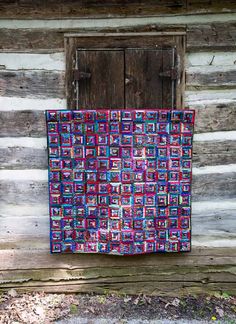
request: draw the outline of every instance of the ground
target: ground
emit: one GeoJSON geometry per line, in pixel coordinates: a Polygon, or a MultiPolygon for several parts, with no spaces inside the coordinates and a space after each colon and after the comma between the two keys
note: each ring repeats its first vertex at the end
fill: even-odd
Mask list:
{"type": "Polygon", "coordinates": [[[39,324],[56,323],[60,324],[85,323],[93,324],[94,323],[104,324],[109,322],[110,324],[115,323],[123,324],[128,323],[136,324],[151,323],[207,323],[211,322],[232,324],[236,323],[236,297],[232,297],[225,293],[209,297],[205,296],[178,298],[147,296],[142,295],[136,296],[124,296],[114,294],[108,295],[82,294],[45,294],[47,293],[18,294],[13,288],[0,296],[0,323],[3,324],[35,323],[39,324]]]}

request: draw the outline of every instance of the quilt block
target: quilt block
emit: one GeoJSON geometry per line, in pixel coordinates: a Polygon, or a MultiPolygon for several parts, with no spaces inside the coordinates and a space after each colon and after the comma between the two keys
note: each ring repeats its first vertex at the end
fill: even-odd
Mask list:
{"type": "Polygon", "coordinates": [[[101,109],[97,110],[50,110],[46,112],[49,164],[49,200],[51,253],[67,252],[76,253],[104,253],[122,255],[130,255],[157,252],[170,252],[191,251],[191,231],[190,227],[191,209],[191,189],[192,143],[194,120],[194,111],[190,110],[147,109],[143,110],[118,110],[101,109]]]}

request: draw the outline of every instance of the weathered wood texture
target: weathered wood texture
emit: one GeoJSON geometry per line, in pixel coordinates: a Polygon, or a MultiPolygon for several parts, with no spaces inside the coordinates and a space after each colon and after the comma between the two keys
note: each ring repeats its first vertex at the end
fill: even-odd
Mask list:
{"type": "MultiPolygon", "coordinates": [[[[24,138],[22,138],[22,144],[14,146],[9,145],[9,147],[0,147],[0,169],[46,169],[48,164],[47,163],[47,152],[46,148],[37,148],[37,144],[32,147],[24,147],[24,138]]],[[[200,142],[194,142],[193,151],[193,167],[201,167],[211,165],[220,165],[231,164],[235,163],[236,149],[236,145],[235,141],[204,141],[200,142]]]]}
{"type": "Polygon", "coordinates": [[[45,149],[41,148],[41,149],[17,146],[13,147],[3,148],[0,148],[0,169],[46,169],[48,164],[47,161],[47,152],[45,147],[45,149]]]}
{"type": "Polygon", "coordinates": [[[0,18],[24,18],[28,19],[28,17],[35,18],[61,18],[94,17],[108,17],[143,16],[145,15],[150,16],[168,14],[178,14],[182,13],[186,14],[199,13],[236,12],[236,6],[235,1],[231,0],[222,2],[216,0],[212,1],[204,0],[170,0],[166,1],[162,0],[153,1],[139,1],[135,0],[129,1],[115,0],[106,1],[106,3],[95,1],[77,1],[75,6],[74,1],[59,1],[56,3],[52,0],[46,2],[34,1],[11,1],[0,1],[0,18]]]}
{"type": "MultiPolygon", "coordinates": [[[[226,173],[201,174],[193,176],[193,185],[192,187],[193,201],[205,200],[215,200],[221,197],[221,199],[234,198],[236,195],[236,172],[228,172],[226,173]]],[[[0,184],[0,189],[1,203],[12,204],[28,204],[43,203],[44,201],[48,201],[48,185],[46,181],[36,180],[15,181],[12,179],[7,180],[2,180],[0,184]]]]}
{"type": "Polygon", "coordinates": [[[93,292],[103,293],[115,291],[122,293],[142,293],[156,295],[168,295],[173,296],[186,295],[190,293],[208,293],[221,292],[236,293],[235,285],[231,284],[235,281],[235,250],[229,248],[207,249],[194,249],[190,254],[152,255],[135,256],[131,258],[95,255],[51,255],[47,254],[43,251],[34,251],[35,258],[32,258],[32,251],[8,250],[4,250],[0,251],[0,258],[2,266],[0,285],[0,290],[6,290],[10,287],[14,287],[22,291],[41,290],[55,292],[93,292]]]}
{"type": "Polygon", "coordinates": [[[38,30],[18,29],[12,30],[4,29],[0,29],[0,36],[1,42],[0,47],[0,51],[13,52],[21,51],[22,52],[42,52],[48,53],[58,51],[64,52],[64,43],[63,32],[56,30],[38,30]]]}
{"type": "Polygon", "coordinates": [[[79,50],[77,53],[77,67],[80,73],[83,72],[92,74],[89,78],[82,78],[76,82],[78,99],[77,100],[77,108],[91,109],[107,107],[116,108],[124,107],[124,91],[125,86],[124,79],[124,68],[125,64],[124,57],[124,52],[119,50],[79,50]]]}
{"type": "Polygon", "coordinates": [[[208,142],[194,142],[193,149],[193,165],[196,167],[202,167],[208,165],[222,165],[231,164],[235,163],[236,151],[236,141],[212,141],[208,142]]]}
{"type": "MultiPolygon", "coordinates": [[[[79,107],[110,107],[108,98],[112,99],[113,107],[124,107],[123,96],[126,91],[126,107],[138,107],[142,106],[149,107],[151,102],[156,102],[155,107],[170,107],[175,106],[175,100],[171,99],[172,87],[175,89],[175,81],[171,82],[170,78],[162,78],[158,76],[159,71],[166,70],[172,68],[165,58],[169,56],[169,61],[172,61],[172,54],[167,50],[163,52],[164,60],[156,58],[155,68],[153,62],[150,65],[155,78],[151,77],[150,71],[144,71],[138,53],[135,58],[129,55],[129,51],[125,53],[126,61],[115,58],[116,65],[112,60],[104,61],[106,65],[111,64],[117,68],[111,70],[113,75],[106,75],[104,79],[104,67],[101,59],[96,54],[98,62],[92,62],[91,56],[93,51],[89,51],[90,63],[87,56],[87,62],[81,63],[81,71],[86,69],[91,71],[93,76],[89,79],[83,79],[79,81],[79,95],[82,100],[79,107]],[[110,84],[112,79],[113,81],[116,96],[112,95],[107,89],[106,81],[110,84]],[[126,80],[124,80],[125,73],[124,68],[124,62],[126,67],[126,80]],[[97,96],[102,93],[99,100],[97,96]],[[118,65],[118,60],[122,66],[118,65]],[[149,91],[143,90],[150,89],[149,91]]],[[[64,72],[37,70],[28,70],[8,71],[0,70],[0,95],[8,97],[43,98],[58,98],[63,99],[65,96],[65,87],[64,72]]],[[[223,71],[222,70],[211,72],[211,69],[206,68],[198,69],[191,69],[186,72],[186,90],[192,90],[199,89],[234,88],[236,85],[236,75],[235,70],[223,71]]],[[[145,51],[148,53],[156,53],[153,51],[145,51]]],[[[103,51],[97,51],[101,56],[103,51]]],[[[69,91],[74,92],[74,88],[69,91]]]]}
{"type": "MultiPolygon", "coordinates": [[[[89,1],[80,0],[75,3],[73,0],[65,1],[59,1],[56,3],[52,0],[46,2],[30,1],[26,3],[22,1],[1,1],[0,6],[0,18],[28,18],[29,16],[32,18],[60,18],[93,17],[130,16],[134,16],[162,14],[179,13],[185,11],[187,6],[186,4],[186,0],[170,0],[166,1],[160,0],[152,0],[147,2],[134,0],[129,1],[117,0],[106,1],[106,3],[91,0],[89,1]]],[[[190,1],[190,8],[195,9],[192,1],[190,1]]],[[[229,9],[233,10],[234,8],[232,3],[229,9]]],[[[222,6],[218,6],[219,10],[222,10],[222,6]]]]}
{"type": "Polygon", "coordinates": [[[208,49],[215,50],[231,50],[236,48],[236,44],[235,40],[236,36],[236,23],[229,23],[225,24],[221,23],[214,23],[216,24],[194,25],[187,25],[187,50],[204,50],[208,49]]]}
{"type": "Polygon", "coordinates": [[[42,135],[46,135],[46,123],[45,116],[43,111],[26,110],[24,111],[0,111],[0,121],[2,128],[0,135],[1,137],[8,136],[32,136],[37,137],[42,135]]]}
{"type": "Polygon", "coordinates": [[[236,86],[236,71],[234,66],[232,70],[225,70],[221,68],[220,67],[218,71],[214,71],[213,69],[201,67],[201,68],[194,69],[190,69],[190,70],[186,72],[186,87],[188,90],[193,89],[199,89],[230,88],[235,88],[236,86]]]}
{"type": "MultiPolygon", "coordinates": [[[[104,94],[105,77],[94,58],[99,59],[103,52],[95,55],[96,49],[103,50],[105,54],[106,49],[113,50],[117,48],[123,51],[123,56],[124,60],[123,67],[123,71],[118,70],[122,68],[120,60],[118,65],[111,64],[107,61],[108,65],[113,66],[114,70],[111,71],[111,75],[119,74],[119,78],[116,78],[115,84],[118,89],[122,90],[119,79],[124,81],[123,89],[123,101],[126,101],[128,107],[147,107],[166,106],[171,100],[171,106],[183,107],[184,71],[184,36],[169,35],[169,36],[151,33],[151,35],[143,34],[136,34],[136,36],[122,34],[118,36],[100,34],[96,37],[94,34],[90,37],[76,37],[66,37],[65,41],[66,61],[66,84],[67,104],[69,109],[74,109],[80,105],[79,99],[84,107],[83,96],[86,89],[86,100],[92,99],[91,104],[97,106],[101,101],[96,94],[93,85],[99,78],[100,90],[104,94]],[[172,89],[173,84],[174,101],[171,95],[173,91],[163,92],[162,79],[158,74],[163,70],[163,55],[167,61],[166,64],[174,66],[178,57],[179,79],[172,83],[169,79],[164,81],[166,87],[168,83],[168,89],[172,89]],[[79,61],[82,54],[82,67],[86,62],[86,69],[97,73],[96,79],[81,80],[78,85],[74,83],[73,69],[75,68],[75,62],[79,61]],[[74,95],[80,90],[80,83],[82,87],[82,97],[80,94],[74,95]],[[165,56],[165,51],[171,51],[170,55],[165,56]],[[83,51],[80,49],[89,49],[89,52],[83,51]],[[175,53],[171,52],[175,46],[175,53]],[[162,56],[161,50],[164,51],[162,56]],[[121,73],[121,72],[123,72],[123,79],[121,73]],[[124,76],[127,72],[127,77],[124,76]]],[[[107,102],[108,96],[105,101],[106,106],[113,106],[112,100],[107,102]]],[[[114,102],[115,106],[119,103],[114,102]]],[[[119,90],[119,99],[121,94],[119,90]]]]}
{"type": "MultiPolygon", "coordinates": [[[[52,29],[48,30],[44,29],[0,29],[0,36],[1,40],[0,49],[1,52],[37,52],[48,53],[58,51],[64,51],[64,33],[73,32],[78,32],[78,29],[69,29],[62,28],[60,29],[52,29]]],[[[236,44],[235,40],[236,34],[236,23],[232,22],[226,22],[228,23],[197,24],[187,24],[187,34],[186,43],[187,51],[198,51],[215,50],[219,51],[234,50],[236,49],[236,44]]],[[[165,25],[152,24],[150,25],[145,25],[122,28],[112,28],[112,27],[92,29],[93,28],[80,29],[79,32],[137,32],[173,31],[178,31],[178,29],[182,30],[186,27],[173,26],[165,25]]],[[[135,47],[136,40],[128,39],[127,46],[135,47]]],[[[116,47],[118,39],[112,41],[116,47]]],[[[104,47],[103,42],[100,47],[104,47]]],[[[82,47],[84,46],[82,41],[81,43],[82,47]]]]}
{"type": "Polygon", "coordinates": [[[0,71],[0,87],[1,85],[0,95],[8,97],[12,96],[21,97],[27,97],[36,98],[38,97],[43,98],[48,97],[55,98],[53,97],[61,98],[65,97],[64,72],[48,71],[0,71]]]}
{"type": "Polygon", "coordinates": [[[126,80],[125,95],[125,108],[160,107],[160,108],[167,107],[175,107],[175,95],[173,98],[171,94],[175,93],[174,81],[169,78],[164,78],[159,75],[160,72],[164,72],[165,69],[169,70],[174,67],[173,57],[175,54],[173,49],[167,50],[151,50],[149,51],[137,49],[125,50],[125,76],[126,80]],[[173,85],[173,91],[171,90],[173,85]]]}
{"type": "Polygon", "coordinates": [[[214,248],[216,249],[196,247],[192,249],[191,253],[185,253],[177,254],[173,253],[167,254],[153,254],[128,257],[130,258],[109,255],[85,254],[72,255],[62,254],[59,255],[55,254],[51,255],[43,251],[37,250],[37,258],[32,258],[32,251],[8,250],[0,250],[0,260],[3,261],[2,266],[2,270],[15,270],[34,269],[59,268],[72,269],[87,269],[97,267],[103,268],[104,267],[137,267],[137,263],[140,266],[174,266],[183,265],[187,266],[228,265],[236,265],[236,251],[232,248],[214,248]]]}
{"type": "MultiPolygon", "coordinates": [[[[27,110],[25,111],[0,111],[0,120],[1,124],[0,133],[0,137],[9,136],[28,136],[37,137],[46,136],[46,126],[44,112],[40,111],[27,110]]],[[[236,107],[234,103],[226,104],[217,104],[211,105],[209,104],[204,107],[195,107],[194,102],[190,107],[196,110],[196,116],[195,133],[200,133],[216,131],[232,130],[236,130],[236,107]]]]}

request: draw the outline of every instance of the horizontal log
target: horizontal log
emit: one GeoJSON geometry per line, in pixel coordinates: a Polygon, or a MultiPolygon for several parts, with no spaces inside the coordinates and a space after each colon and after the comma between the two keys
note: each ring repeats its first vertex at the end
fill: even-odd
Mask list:
{"type": "MultiPolygon", "coordinates": [[[[125,16],[129,15],[133,16],[140,15],[146,15],[167,14],[185,12],[186,6],[186,0],[170,0],[166,1],[160,0],[157,1],[153,0],[148,2],[144,1],[136,1],[138,0],[126,1],[118,0],[114,1],[112,0],[105,3],[97,1],[81,1],[77,2],[76,7],[72,0],[58,2],[57,4],[52,0],[45,3],[40,2],[40,4],[32,2],[30,4],[18,3],[17,1],[5,2],[0,2],[0,12],[1,10],[0,18],[28,18],[29,16],[32,18],[47,18],[54,19],[58,18],[99,17],[108,17],[125,16]]],[[[233,12],[233,3],[230,8],[233,12]]]]}
{"type": "Polygon", "coordinates": [[[173,0],[165,1],[161,0],[157,1],[138,1],[134,0],[130,1],[123,1],[119,0],[113,1],[106,1],[106,4],[98,1],[79,1],[76,6],[75,6],[73,1],[62,1],[56,4],[52,0],[40,4],[32,2],[26,4],[15,1],[6,2],[2,1],[0,4],[1,13],[0,18],[15,18],[19,19],[31,17],[35,19],[44,18],[56,19],[57,18],[100,17],[109,17],[141,16],[146,15],[150,16],[162,14],[177,14],[184,13],[186,14],[201,13],[236,12],[236,7],[235,2],[232,0],[223,3],[215,0],[210,2],[206,0],[173,0]]]}
{"type": "Polygon", "coordinates": [[[235,293],[236,289],[229,286],[236,281],[234,272],[228,267],[216,267],[174,267],[162,269],[153,267],[118,268],[120,267],[113,268],[82,270],[54,270],[52,269],[16,271],[12,272],[3,272],[0,286],[1,290],[13,287],[21,290],[40,290],[46,288],[47,291],[62,291],[64,287],[64,292],[70,288],[73,292],[87,292],[110,293],[115,291],[123,294],[127,293],[132,294],[142,293],[146,295],[182,296],[191,293],[202,293],[204,288],[204,293],[214,293],[223,287],[224,291],[235,293]]]}
{"type": "Polygon", "coordinates": [[[32,258],[32,251],[28,250],[0,250],[1,271],[6,270],[42,269],[50,268],[55,269],[86,269],[100,267],[100,268],[113,267],[136,267],[138,263],[139,268],[143,266],[159,267],[163,267],[183,265],[187,267],[190,266],[214,266],[219,265],[228,266],[232,266],[236,265],[236,251],[234,247],[221,248],[193,247],[191,253],[177,253],[157,254],[151,254],[128,257],[122,257],[110,255],[88,254],[59,254],[51,254],[44,250],[34,250],[35,256],[36,257],[32,258]]]}
{"type": "Polygon", "coordinates": [[[213,141],[207,142],[203,141],[197,142],[195,141],[193,145],[193,163],[194,167],[202,167],[208,165],[214,165],[231,164],[235,162],[236,150],[236,142],[234,141],[219,141],[215,142],[213,141]]]}
{"type": "MultiPolygon", "coordinates": [[[[47,181],[43,180],[23,180],[24,176],[24,172],[22,170],[21,176],[21,180],[14,181],[14,179],[5,180],[1,179],[0,188],[0,202],[3,204],[29,204],[42,203],[48,200],[48,186],[47,181]]],[[[228,172],[226,173],[220,173],[200,174],[193,176],[193,184],[192,189],[193,197],[193,201],[197,201],[201,200],[205,201],[210,200],[224,199],[228,199],[235,198],[236,194],[236,172],[228,172]]],[[[7,175],[8,179],[11,175],[10,173],[7,175]]]]}
{"type": "MultiPolygon", "coordinates": [[[[122,294],[126,295],[128,294],[132,295],[132,294],[136,295],[140,294],[142,295],[179,297],[193,295],[200,295],[204,294],[213,295],[220,292],[227,292],[228,294],[235,295],[236,291],[232,283],[215,283],[203,284],[195,281],[184,283],[174,283],[172,282],[168,284],[165,282],[150,282],[144,281],[146,282],[141,282],[105,284],[83,284],[77,283],[71,284],[67,282],[66,285],[59,285],[58,283],[54,285],[49,285],[40,283],[39,286],[27,287],[17,287],[13,284],[10,286],[14,288],[20,293],[34,292],[59,293],[90,293],[92,292],[100,294],[122,294]]],[[[1,289],[3,291],[8,291],[10,287],[6,287],[1,289]]]]}
{"type": "MultiPolygon", "coordinates": [[[[15,217],[8,216],[6,217],[0,217],[0,226],[1,230],[0,237],[0,247],[3,243],[4,248],[13,242],[17,245],[22,246],[20,242],[25,240],[27,241],[31,240],[34,245],[40,247],[41,245],[46,246],[48,245],[49,231],[49,216],[20,216],[19,218],[17,213],[15,217]]],[[[235,210],[231,210],[231,215],[226,208],[227,215],[218,211],[198,213],[193,208],[192,223],[192,239],[195,240],[195,236],[198,241],[201,239],[205,242],[220,239],[228,240],[228,246],[232,246],[230,239],[236,239],[236,228],[235,215],[234,217],[235,210]]]]}
{"type": "MultiPolygon", "coordinates": [[[[210,104],[196,100],[195,100],[185,104],[196,111],[195,133],[200,133],[216,131],[228,131],[236,129],[236,110],[235,103],[224,103],[210,104]]],[[[43,111],[29,110],[17,111],[0,111],[0,120],[1,124],[0,133],[0,137],[23,136],[41,137],[46,135],[46,128],[44,112],[43,111]]],[[[46,108],[42,101],[42,107],[46,108]]],[[[32,108],[34,107],[32,101],[32,108]]],[[[57,107],[60,107],[59,103],[57,107]]]]}
{"type": "Polygon", "coordinates": [[[195,24],[197,25],[192,24],[187,26],[187,51],[205,50],[209,49],[214,50],[225,50],[223,51],[232,50],[236,50],[236,44],[235,40],[236,34],[236,23],[213,23],[211,24],[195,24]]]}
{"type": "Polygon", "coordinates": [[[46,149],[42,149],[23,147],[10,147],[8,148],[0,148],[0,169],[46,169],[48,165],[47,151],[46,149]]]}
{"type": "MultiPolygon", "coordinates": [[[[31,136],[35,137],[43,135],[46,135],[46,121],[44,111],[28,110],[24,110],[20,111],[0,111],[0,120],[1,126],[0,135],[1,137],[8,136],[31,136]]],[[[44,103],[40,102],[40,105],[44,103]]]]}
{"type": "Polygon", "coordinates": [[[217,68],[209,66],[211,67],[205,67],[189,68],[186,72],[186,89],[190,90],[193,89],[207,89],[222,88],[235,88],[236,84],[236,75],[235,66],[231,71],[223,67],[217,68]]]}
{"type": "MultiPolygon", "coordinates": [[[[2,146],[0,138],[0,169],[47,169],[48,165],[48,158],[46,144],[46,137],[41,139],[44,140],[45,144],[43,147],[39,147],[38,141],[40,138],[30,138],[32,143],[30,147],[24,145],[28,138],[22,137],[15,145],[8,140],[12,138],[6,138],[5,141],[9,141],[7,146],[6,143],[2,146]]],[[[236,142],[233,140],[228,140],[224,141],[194,141],[193,150],[193,167],[201,167],[211,165],[233,164],[235,162],[236,150],[236,142]]]]}
{"type": "MultiPolygon", "coordinates": [[[[198,15],[194,16],[190,15],[187,20],[185,16],[159,17],[140,18],[116,19],[118,20],[110,19],[109,21],[100,19],[95,22],[94,20],[90,21],[80,20],[75,21],[61,20],[56,21],[48,20],[46,24],[45,20],[28,21],[26,20],[20,25],[9,20],[9,25],[6,21],[0,25],[0,36],[1,40],[0,49],[1,52],[22,52],[43,53],[64,52],[64,33],[84,32],[86,37],[86,32],[101,32],[99,33],[113,32],[117,33],[134,32],[175,31],[180,27],[182,31],[185,23],[187,26],[187,35],[186,44],[188,52],[199,51],[211,51],[215,50],[220,51],[231,51],[236,49],[235,37],[236,35],[236,24],[228,21],[236,19],[234,16],[220,15],[216,17],[213,15],[198,15]],[[213,21],[219,20],[218,24],[213,21]],[[206,23],[212,21],[212,23],[206,23]]],[[[114,45],[115,37],[110,46],[114,45]]],[[[131,46],[131,39],[127,45],[131,46]]]]}
{"type": "Polygon", "coordinates": [[[0,40],[1,38],[0,51],[3,52],[30,52],[34,53],[35,52],[45,53],[64,52],[64,41],[63,32],[55,30],[56,31],[39,30],[17,29],[13,30],[7,29],[0,29],[0,40]]]}
{"type": "Polygon", "coordinates": [[[81,284],[86,283],[97,283],[101,282],[106,283],[110,283],[118,281],[130,282],[139,281],[147,281],[151,280],[163,282],[178,282],[183,281],[187,282],[196,281],[206,281],[206,277],[208,282],[235,282],[236,276],[232,268],[225,266],[215,266],[196,267],[197,268],[192,267],[180,268],[176,266],[160,268],[143,266],[145,267],[119,267],[115,268],[109,267],[104,268],[78,269],[66,270],[68,269],[56,269],[22,270],[3,272],[0,281],[1,287],[6,287],[14,283],[18,286],[36,286],[38,282],[43,281],[50,285],[48,282],[51,281],[52,286],[57,283],[65,286],[65,281],[80,281],[81,284]]]}
{"type": "Polygon", "coordinates": [[[60,72],[52,71],[6,71],[2,70],[4,71],[0,71],[0,83],[1,87],[0,94],[7,97],[15,97],[48,98],[65,98],[64,73],[60,72]]]}

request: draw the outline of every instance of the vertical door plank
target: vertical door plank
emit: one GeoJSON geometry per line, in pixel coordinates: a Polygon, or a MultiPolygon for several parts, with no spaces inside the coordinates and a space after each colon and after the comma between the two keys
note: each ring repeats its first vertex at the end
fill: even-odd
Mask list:
{"type": "Polygon", "coordinates": [[[78,91],[78,102],[77,107],[78,109],[113,108],[124,108],[124,52],[117,50],[77,50],[77,67],[79,71],[84,72],[91,73],[91,77],[87,79],[82,79],[77,81],[78,91]]]}
{"type": "Polygon", "coordinates": [[[162,71],[162,50],[138,49],[126,49],[125,52],[125,71],[126,75],[125,80],[126,80],[125,93],[125,104],[126,108],[153,108],[157,107],[162,108],[162,79],[159,75],[159,72],[162,71]]]}
{"type": "MultiPolygon", "coordinates": [[[[175,105],[176,89],[175,85],[176,81],[171,79],[170,77],[163,77],[163,89],[162,93],[163,103],[163,108],[173,108],[177,105],[175,105]]],[[[175,52],[174,48],[172,49],[167,49],[162,51],[162,56],[163,72],[166,71],[170,71],[175,65],[175,52]]]]}

